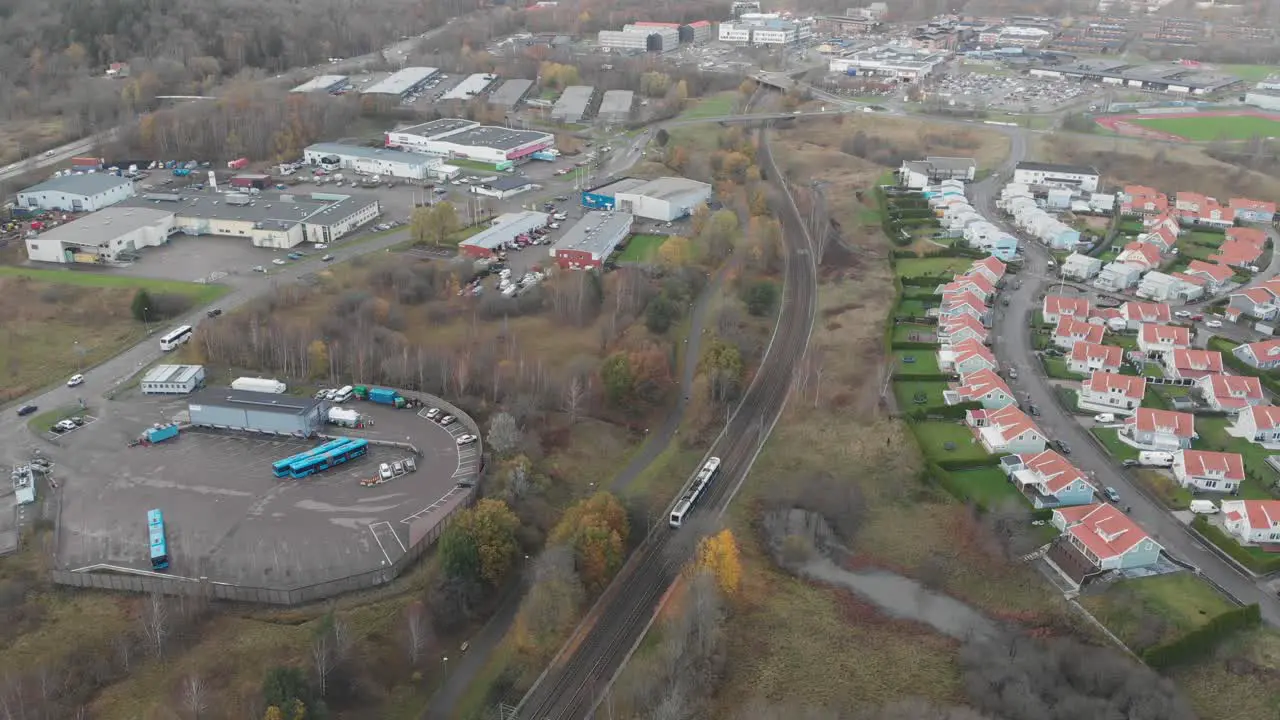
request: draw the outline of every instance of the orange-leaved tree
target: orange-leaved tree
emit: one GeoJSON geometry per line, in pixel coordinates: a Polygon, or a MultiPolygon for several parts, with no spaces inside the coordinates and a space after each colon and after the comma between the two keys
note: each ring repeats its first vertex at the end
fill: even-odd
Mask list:
{"type": "Polygon", "coordinates": [[[735,595],[741,585],[742,577],[742,568],[739,548],[731,530],[725,529],[701,540],[698,546],[696,563],[698,569],[708,571],[715,577],[718,587],[727,596],[735,595]]]}
{"type": "Polygon", "coordinates": [[[616,497],[607,492],[602,491],[569,507],[551,533],[550,542],[566,544],[573,549],[578,572],[588,592],[596,593],[604,589],[622,564],[630,525],[625,510],[616,497]]]}

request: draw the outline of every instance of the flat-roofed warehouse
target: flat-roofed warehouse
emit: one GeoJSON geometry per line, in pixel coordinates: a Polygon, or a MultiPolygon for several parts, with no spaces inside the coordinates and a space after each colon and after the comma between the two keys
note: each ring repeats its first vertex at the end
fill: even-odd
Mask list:
{"type": "Polygon", "coordinates": [[[419,154],[392,149],[376,148],[335,143],[317,143],[304,149],[304,159],[306,163],[336,169],[349,169],[366,173],[415,180],[425,180],[432,176],[432,170],[442,162],[438,159],[419,154]]]}
{"type": "Polygon", "coordinates": [[[634,92],[630,90],[609,90],[604,93],[597,117],[606,122],[617,123],[624,122],[630,119],[634,101],[634,92]]]}
{"type": "Polygon", "coordinates": [[[502,214],[496,218],[489,227],[461,242],[458,247],[464,254],[474,257],[492,257],[519,236],[545,226],[549,223],[550,217],[547,213],[532,211],[522,211],[502,214]]]}
{"type": "Polygon", "coordinates": [[[340,91],[351,86],[347,75],[322,75],[313,78],[291,90],[292,93],[302,93],[325,92],[332,93],[340,91]]]}
{"type": "Polygon", "coordinates": [[[174,210],[146,207],[114,206],[58,226],[25,240],[28,259],[39,262],[66,263],[82,262],[87,263],[112,262],[146,247],[163,245],[177,230],[174,210]]]}
{"type": "Polygon", "coordinates": [[[468,76],[456,86],[441,96],[440,101],[457,100],[469,100],[485,91],[490,85],[498,79],[497,75],[486,73],[477,73],[468,76]]]}
{"type": "Polygon", "coordinates": [[[647,180],[636,178],[623,178],[582,192],[581,201],[584,207],[595,210],[613,210],[616,205],[616,193],[627,191],[648,184],[647,180]]]}
{"type": "Polygon", "coordinates": [[[88,173],[84,174],[69,174],[51,178],[17,193],[17,207],[76,212],[91,212],[105,208],[135,195],[136,191],[133,180],[108,173],[88,173]]]}
{"type": "Polygon", "coordinates": [[[556,102],[551,113],[551,119],[566,123],[580,123],[587,113],[594,98],[595,90],[593,86],[568,86],[556,102]]]}
{"type": "Polygon", "coordinates": [[[361,90],[362,95],[403,98],[422,86],[439,72],[438,68],[424,67],[406,67],[381,80],[361,90]]]}
{"type": "Polygon", "coordinates": [[[555,147],[555,135],[541,131],[519,130],[497,126],[484,126],[472,121],[451,118],[437,120],[388,132],[385,141],[388,148],[401,148],[441,159],[460,158],[498,165],[523,159],[537,152],[555,147]]]}
{"type": "Polygon", "coordinates": [[[504,82],[495,90],[491,93],[488,99],[489,104],[499,107],[510,109],[516,108],[525,98],[533,86],[533,81],[525,79],[512,79],[504,82]]]}
{"type": "Polygon", "coordinates": [[[203,365],[177,365],[165,364],[153,367],[144,376],[140,382],[140,389],[143,394],[187,394],[193,392],[204,385],[206,373],[203,365]]]}
{"type": "Polygon", "coordinates": [[[560,267],[567,269],[593,269],[601,267],[611,254],[630,234],[635,218],[629,213],[592,211],[588,213],[555,242],[550,251],[560,267]]]}
{"type": "Polygon", "coordinates": [[[191,397],[188,406],[192,426],[302,437],[310,437],[323,429],[326,402],[318,399],[238,390],[220,387],[202,390],[191,397]]]}
{"type": "Polygon", "coordinates": [[[1068,78],[1099,82],[1105,84],[1180,94],[1203,95],[1219,91],[1240,82],[1239,77],[1188,67],[1184,65],[1171,63],[1138,65],[1120,60],[1100,59],[1088,59],[1075,62],[1034,67],[1028,71],[1030,75],[1039,77],[1068,78]]]}
{"type": "Polygon", "coordinates": [[[685,178],[673,177],[664,177],[651,180],[639,186],[615,193],[616,209],[622,212],[657,221],[672,221],[689,215],[701,204],[705,204],[711,196],[712,185],[685,178]]]}

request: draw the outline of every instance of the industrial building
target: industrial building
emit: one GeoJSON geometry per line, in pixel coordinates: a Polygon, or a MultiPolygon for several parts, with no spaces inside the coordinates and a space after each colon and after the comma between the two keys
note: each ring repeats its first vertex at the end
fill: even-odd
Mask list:
{"type": "Polygon", "coordinates": [[[634,102],[634,92],[630,90],[611,90],[604,93],[598,113],[598,118],[606,122],[613,123],[627,122],[630,118],[634,102]]]}
{"type": "Polygon", "coordinates": [[[192,395],[188,405],[190,421],[193,426],[301,437],[310,437],[323,429],[327,402],[317,399],[266,393],[243,391],[226,388],[210,388],[192,395]]]}
{"type": "Polygon", "coordinates": [[[550,220],[550,216],[546,213],[534,211],[523,211],[503,214],[494,219],[489,227],[459,243],[460,252],[472,257],[491,257],[521,235],[546,226],[550,220]]]}
{"type": "Polygon", "coordinates": [[[1245,95],[1245,104],[1261,109],[1275,112],[1280,110],[1280,93],[1273,90],[1258,89],[1248,91],[1245,95]]]}
{"type": "Polygon", "coordinates": [[[134,196],[136,192],[133,180],[108,173],[89,173],[85,174],[68,174],[54,177],[17,193],[17,207],[22,208],[76,212],[94,212],[134,196]]]}
{"type": "Polygon", "coordinates": [[[453,88],[440,97],[441,101],[458,100],[469,100],[482,93],[494,82],[498,79],[497,75],[486,73],[478,73],[470,75],[453,88]]]}
{"type": "Polygon", "coordinates": [[[172,211],[132,207],[113,207],[58,226],[25,240],[28,259],[39,262],[62,263],[94,263],[114,261],[121,255],[135,253],[142,248],[163,245],[176,230],[172,211]]]}
{"type": "Polygon", "coordinates": [[[506,199],[533,189],[534,183],[526,177],[512,176],[501,176],[486,182],[475,181],[470,186],[470,193],[501,199],[506,199]]]}
{"type": "Polygon", "coordinates": [[[603,30],[598,33],[597,41],[602,49],[629,52],[669,53],[679,49],[680,41],[680,25],[676,23],[636,23],[627,25],[620,31],[603,30]]]}
{"type": "Polygon", "coordinates": [[[944,52],[900,46],[877,46],[845,56],[831,59],[829,63],[830,71],[844,74],[892,79],[910,82],[915,82],[931,75],[946,61],[948,55],[944,52]]]}
{"type": "Polygon", "coordinates": [[[351,87],[348,77],[344,75],[320,75],[292,89],[291,93],[310,93],[319,92],[336,93],[351,87]]]}
{"type": "Polygon", "coordinates": [[[691,214],[697,206],[704,204],[711,198],[712,185],[685,178],[673,177],[664,177],[647,181],[633,187],[612,190],[616,210],[647,219],[669,222],[691,214]]]}
{"type": "Polygon", "coordinates": [[[1138,65],[1128,61],[1104,59],[1089,59],[1080,61],[1030,68],[1029,74],[1036,77],[1069,78],[1131,88],[1180,94],[1203,95],[1217,92],[1239,82],[1238,77],[1194,68],[1178,63],[1169,63],[1138,65]]]}
{"type": "Polygon", "coordinates": [[[365,96],[384,96],[397,99],[402,99],[424,85],[440,71],[436,68],[424,67],[406,67],[396,72],[384,79],[361,90],[361,94],[365,96]]]}
{"type": "Polygon", "coordinates": [[[440,160],[419,154],[390,149],[384,149],[334,143],[318,143],[307,147],[304,151],[305,163],[336,169],[349,169],[361,172],[413,180],[425,180],[431,178],[433,169],[441,164],[440,160]]]}
{"type": "Polygon", "coordinates": [[[616,205],[616,193],[625,192],[644,185],[649,181],[636,178],[623,178],[592,189],[584,190],[581,195],[581,202],[584,207],[594,210],[613,210],[616,205]]]}
{"type": "Polygon", "coordinates": [[[441,119],[386,133],[385,145],[389,148],[399,148],[417,154],[445,159],[456,158],[493,163],[496,169],[507,169],[515,161],[524,159],[537,152],[554,148],[555,138],[552,134],[539,131],[518,130],[496,126],[484,126],[472,121],[459,119],[441,119]]]}
{"type": "Polygon", "coordinates": [[[551,119],[565,123],[580,123],[588,112],[595,95],[594,86],[568,86],[556,102],[551,113],[551,119]]]}
{"type": "Polygon", "coordinates": [[[737,16],[737,21],[720,23],[718,36],[720,41],[734,44],[766,46],[791,45],[807,40],[813,36],[813,27],[807,23],[786,19],[777,14],[744,13],[737,16]]]}
{"type": "Polygon", "coordinates": [[[508,109],[514,109],[524,100],[533,86],[533,81],[524,79],[512,79],[504,82],[494,91],[490,95],[488,99],[489,104],[508,109]]]}
{"type": "Polygon", "coordinates": [[[327,193],[297,193],[291,192],[251,194],[196,191],[177,193],[152,193],[127,201],[128,206],[166,211],[172,214],[174,227],[183,234],[196,236],[211,235],[248,238],[254,246],[281,249],[291,248],[303,242],[327,243],[340,238],[378,217],[381,211],[379,200],[374,196],[327,193]]]}
{"type": "Polygon", "coordinates": [[[591,211],[565,233],[551,248],[550,253],[562,269],[595,269],[601,267],[618,246],[629,236],[634,222],[634,215],[622,212],[609,212],[591,211]]]}
{"type": "Polygon", "coordinates": [[[206,374],[203,365],[173,365],[165,364],[155,366],[146,373],[139,384],[142,394],[189,394],[204,386],[206,374]]]}

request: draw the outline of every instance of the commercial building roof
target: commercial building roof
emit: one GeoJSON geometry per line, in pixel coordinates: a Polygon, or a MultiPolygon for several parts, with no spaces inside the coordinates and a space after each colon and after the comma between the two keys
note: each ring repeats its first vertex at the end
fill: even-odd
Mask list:
{"type": "Polygon", "coordinates": [[[401,96],[407,93],[439,72],[438,68],[424,67],[406,67],[394,73],[388,77],[363,89],[361,94],[381,94],[401,96]]]}
{"type": "Polygon", "coordinates": [[[508,191],[529,186],[533,184],[528,178],[506,175],[497,177],[494,180],[478,184],[497,191],[508,191]]]}
{"type": "Polygon", "coordinates": [[[105,192],[122,185],[131,184],[133,180],[108,173],[88,173],[86,174],[70,174],[51,178],[21,191],[23,193],[56,192],[87,196],[92,196],[105,192]]]}
{"type": "Polygon", "coordinates": [[[568,250],[588,252],[595,256],[603,256],[612,250],[619,240],[625,229],[630,228],[635,218],[630,214],[618,212],[596,212],[587,212],[582,219],[570,228],[553,246],[554,251],[568,250]]]}
{"type": "Polygon", "coordinates": [[[113,205],[68,223],[63,224],[41,233],[38,240],[51,240],[71,244],[95,247],[111,239],[166,220],[174,214],[173,210],[145,207],[129,207],[129,200],[122,204],[113,205]]]}
{"type": "Polygon", "coordinates": [[[548,224],[550,217],[547,213],[532,211],[523,211],[519,212],[505,213],[494,220],[493,224],[463,241],[463,244],[493,250],[498,246],[514,239],[517,235],[548,224]]]}
{"type": "Polygon", "coordinates": [[[500,150],[511,150],[535,142],[545,140],[551,137],[549,133],[531,130],[516,130],[499,126],[476,126],[462,132],[443,138],[448,142],[460,145],[482,147],[500,150]]]}
{"type": "Polygon", "coordinates": [[[440,160],[422,154],[383,148],[375,148],[334,143],[318,143],[307,147],[307,151],[318,153],[381,160],[389,162],[397,162],[413,166],[433,166],[440,160]]]}
{"type": "Polygon", "coordinates": [[[623,193],[644,185],[648,183],[648,180],[636,178],[623,178],[586,191],[591,194],[599,195],[607,197],[611,197],[619,193],[623,193]]]}
{"type": "Polygon", "coordinates": [[[175,365],[166,364],[153,367],[141,380],[145,383],[187,383],[204,369],[199,365],[175,365]]]}
{"type": "Polygon", "coordinates": [[[710,193],[711,188],[709,184],[686,178],[676,177],[663,177],[651,180],[639,186],[623,191],[617,191],[618,194],[639,195],[664,200],[676,199],[693,192],[703,192],[710,193]]]}
{"type": "Polygon", "coordinates": [[[278,394],[244,391],[222,387],[205,389],[190,396],[189,404],[231,408],[239,410],[266,412],[296,416],[307,414],[325,401],[306,397],[296,397],[278,394]]]}
{"type": "Polygon", "coordinates": [[[511,108],[516,106],[532,88],[533,81],[524,79],[512,79],[506,81],[490,94],[489,103],[497,106],[511,108]]]}
{"type": "Polygon", "coordinates": [[[630,113],[634,99],[634,92],[629,90],[611,90],[604,93],[599,111],[600,115],[625,115],[630,113]]]}
{"type": "Polygon", "coordinates": [[[1090,166],[1082,166],[1063,164],[1037,162],[1033,161],[1023,161],[1016,164],[1015,170],[1026,170],[1031,171],[1086,175],[1100,175],[1097,169],[1090,166]]]}
{"type": "Polygon", "coordinates": [[[576,122],[582,119],[586,112],[594,94],[594,86],[569,86],[564,91],[554,105],[552,112],[553,117],[569,122],[576,122]]]}
{"type": "Polygon", "coordinates": [[[478,122],[464,119],[452,118],[443,118],[424,123],[416,124],[398,129],[392,132],[412,134],[431,139],[436,139],[455,134],[466,129],[479,126],[478,122]]]}
{"type": "Polygon", "coordinates": [[[466,100],[482,92],[491,84],[498,79],[497,75],[486,73],[477,73],[469,76],[442,96],[440,100],[466,100]]]}
{"type": "MultiPolygon", "coordinates": [[[[344,219],[357,209],[378,201],[371,196],[328,193],[264,193],[257,195],[242,193],[220,193],[210,190],[176,193],[151,193],[129,199],[109,209],[147,209],[187,218],[201,218],[213,220],[234,220],[277,225],[284,230],[302,222],[323,225],[344,219]]],[[[92,218],[108,211],[103,210],[84,219],[92,218]]]]}
{"type": "Polygon", "coordinates": [[[348,77],[344,75],[322,75],[313,78],[302,84],[292,89],[291,92],[297,93],[318,92],[325,92],[333,90],[348,84],[348,77]]]}

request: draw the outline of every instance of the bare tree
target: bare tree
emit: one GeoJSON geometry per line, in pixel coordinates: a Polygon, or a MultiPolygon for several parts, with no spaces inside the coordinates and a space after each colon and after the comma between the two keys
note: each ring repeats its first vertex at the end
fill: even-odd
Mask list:
{"type": "Polygon", "coordinates": [[[585,401],[586,392],[584,384],[580,376],[575,375],[569,381],[564,394],[564,410],[569,416],[569,421],[571,425],[576,423],[585,401]]]}
{"type": "Polygon", "coordinates": [[[154,592],[148,596],[140,618],[142,630],[154,657],[158,659],[162,657],[171,631],[170,622],[170,611],[168,599],[158,592],[154,592]]]}
{"type": "Polygon", "coordinates": [[[430,623],[426,616],[425,609],[421,601],[414,601],[406,609],[406,647],[410,663],[415,666],[418,664],[423,650],[430,642],[432,634],[430,623]]]}
{"type": "Polygon", "coordinates": [[[199,720],[202,713],[206,708],[206,686],[203,680],[197,675],[191,674],[184,679],[182,687],[183,699],[183,704],[193,720],[199,720]]]}
{"type": "Polygon", "coordinates": [[[321,697],[326,696],[328,679],[334,666],[331,634],[327,628],[315,634],[311,647],[311,653],[314,672],[315,670],[318,692],[321,697]]]}
{"type": "Polygon", "coordinates": [[[491,419],[489,432],[487,440],[490,447],[496,454],[506,456],[519,447],[522,438],[522,434],[513,416],[505,412],[499,412],[491,419]]]}

